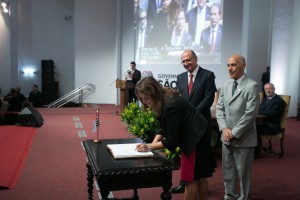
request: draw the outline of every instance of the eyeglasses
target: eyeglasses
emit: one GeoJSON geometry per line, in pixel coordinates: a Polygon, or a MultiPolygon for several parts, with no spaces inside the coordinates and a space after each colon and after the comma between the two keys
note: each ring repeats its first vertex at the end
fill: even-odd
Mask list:
{"type": "Polygon", "coordinates": [[[238,65],[235,63],[231,63],[226,65],[229,66],[227,67],[233,66],[233,67],[238,65]]]}
{"type": "Polygon", "coordinates": [[[181,61],[181,64],[190,63],[192,62],[192,58],[190,59],[188,59],[181,61]]]}

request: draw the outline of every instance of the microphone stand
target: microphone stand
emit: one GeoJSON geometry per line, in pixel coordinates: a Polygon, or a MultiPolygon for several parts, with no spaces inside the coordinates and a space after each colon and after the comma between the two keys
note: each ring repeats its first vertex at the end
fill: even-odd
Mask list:
{"type": "Polygon", "coordinates": [[[124,76],[130,72],[130,70],[127,70],[127,71],[123,73],[120,77],[117,77],[117,79],[110,83],[109,86],[110,86],[115,83],[116,80],[119,80],[124,76]]]}
{"type": "MultiPolygon", "coordinates": [[[[130,70],[127,70],[127,71],[123,73],[120,77],[117,77],[117,79],[110,83],[109,86],[110,86],[116,82],[118,80],[119,80],[124,76],[130,72],[130,70]]],[[[117,103],[116,105],[116,110],[113,114],[113,115],[117,115],[119,113],[117,107],[117,103]]],[[[118,95],[118,88],[116,88],[117,90],[117,97],[118,95]]]]}

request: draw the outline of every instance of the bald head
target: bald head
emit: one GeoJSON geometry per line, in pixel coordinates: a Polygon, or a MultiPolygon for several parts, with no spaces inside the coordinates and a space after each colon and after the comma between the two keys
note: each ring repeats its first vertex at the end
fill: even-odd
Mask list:
{"type": "Polygon", "coordinates": [[[237,80],[244,75],[244,71],[246,66],[246,62],[244,57],[241,55],[237,54],[233,54],[228,60],[227,64],[228,68],[229,75],[231,79],[237,80]]]}
{"type": "Polygon", "coordinates": [[[186,50],[182,53],[181,58],[181,62],[185,69],[191,73],[195,70],[198,65],[197,63],[198,59],[197,61],[197,56],[194,51],[190,50],[186,50]]]}

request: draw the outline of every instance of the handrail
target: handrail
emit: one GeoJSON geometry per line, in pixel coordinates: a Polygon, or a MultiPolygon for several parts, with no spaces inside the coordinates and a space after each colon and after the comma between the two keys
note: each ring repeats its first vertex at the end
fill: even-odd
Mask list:
{"type": "Polygon", "coordinates": [[[79,100],[79,104],[82,105],[83,97],[86,93],[95,91],[95,85],[87,83],[87,84],[84,85],[74,89],[74,90],[70,92],[58,99],[51,103],[47,105],[47,108],[55,107],[57,108],[61,107],[69,102],[77,99],[79,100]]]}

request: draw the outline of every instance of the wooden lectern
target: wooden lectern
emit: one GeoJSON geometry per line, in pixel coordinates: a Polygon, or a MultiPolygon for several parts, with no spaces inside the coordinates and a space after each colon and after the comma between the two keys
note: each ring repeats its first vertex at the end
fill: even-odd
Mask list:
{"type": "Polygon", "coordinates": [[[120,93],[120,112],[123,112],[125,107],[128,103],[129,99],[129,89],[133,89],[134,87],[132,82],[128,82],[124,80],[116,80],[116,88],[119,88],[121,92],[120,93]]]}

